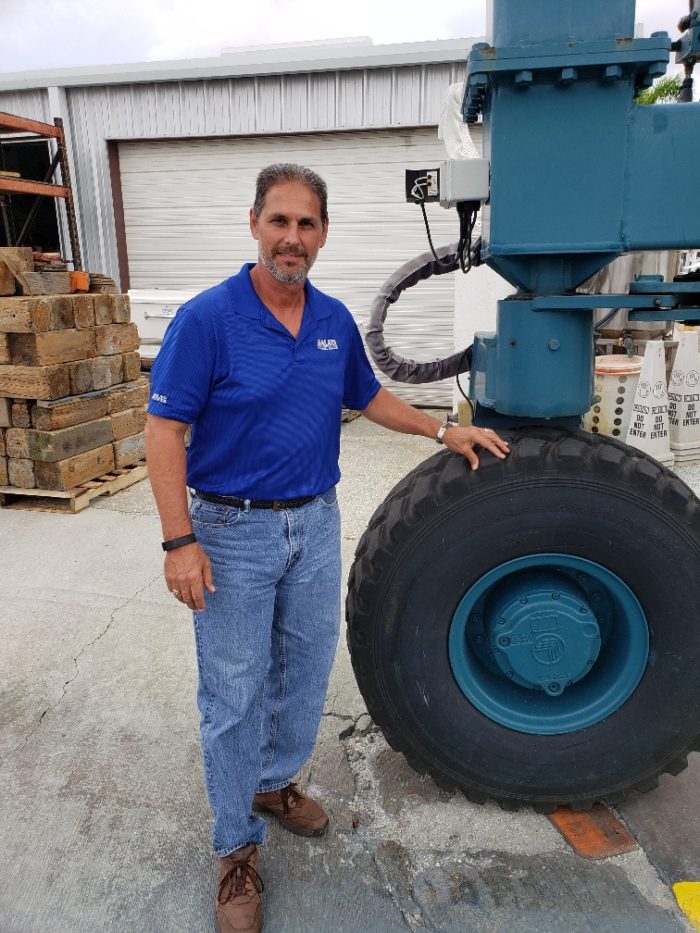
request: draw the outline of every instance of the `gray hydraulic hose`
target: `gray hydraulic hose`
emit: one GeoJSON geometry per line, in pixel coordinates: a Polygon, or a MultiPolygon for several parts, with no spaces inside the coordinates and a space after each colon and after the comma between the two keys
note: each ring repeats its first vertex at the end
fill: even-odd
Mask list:
{"type": "MultiPolygon", "coordinates": [[[[437,258],[430,252],[423,253],[403,265],[384,283],[371,305],[369,321],[365,333],[365,340],[375,364],[386,375],[395,381],[404,383],[421,384],[446,379],[470,370],[471,363],[471,347],[442,360],[426,362],[419,362],[402,357],[386,344],[383,333],[385,321],[389,306],[397,301],[403,291],[432,276],[453,272],[460,267],[457,243],[439,248],[436,252],[437,258]]],[[[477,265],[480,248],[480,239],[473,244],[471,251],[473,264],[477,265]]]]}

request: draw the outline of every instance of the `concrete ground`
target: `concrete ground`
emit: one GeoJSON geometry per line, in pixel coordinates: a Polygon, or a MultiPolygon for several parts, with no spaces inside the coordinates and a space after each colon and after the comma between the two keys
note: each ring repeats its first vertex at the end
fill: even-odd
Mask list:
{"type": "MultiPolygon", "coordinates": [[[[147,480],[74,516],[6,510],[0,513],[2,654],[0,661],[0,933],[96,933],[100,931],[199,933],[212,930],[215,860],[209,849],[209,819],[199,756],[191,614],[168,594],[161,576],[160,528],[147,480]]],[[[674,880],[700,880],[700,819],[697,814],[698,755],[684,774],[621,809],[642,845],[627,855],[593,862],[576,857],[547,818],[529,810],[510,814],[493,805],[477,806],[437,788],[430,779],[418,776],[387,745],[366,714],[342,637],[317,745],[303,777],[331,812],[332,828],[323,840],[295,838],[274,824],[262,853],[267,933],[390,933],[407,930],[572,933],[579,931],[673,931],[690,929],[670,890],[674,880]]],[[[343,427],[341,500],[345,573],[369,516],[398,479],[435,449],[428,441],[392,434],[359,419],[343,427]]]]}

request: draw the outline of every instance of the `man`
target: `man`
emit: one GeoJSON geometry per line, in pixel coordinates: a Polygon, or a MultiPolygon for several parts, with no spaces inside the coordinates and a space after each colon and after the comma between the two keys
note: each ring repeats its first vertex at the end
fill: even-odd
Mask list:
{"type": "Polygon", "coordinates": [[[292,782],[313,749],[337,641],[340,612],[340,533],[336,494],[341,410],[344,403],[382,426],[439,440],[477,466],[476,444],[503,458],[509,448],[493,431],[445,425],[382,390],[369,364],[356,326],[346,306],[313,288],[306,277],[328,235],[327,192],[321,177],[301,166],[280,163],[264,169],[259,176],[249,226],[258,246],[258,263],[244,265],[240,273],[184,304],[171,324],[153,369],[147,433],[147,452],[152,484],[162,523],[166,582],[173,595],[193,610],[198,664],[202,752],[207,790],[214,817],[213,846],[220,860],[216,913],[220,931],[259,931],[262,922],[261,881],[257,872],[257,846],[265,840],[266,825],[251,809],[273,812],[290,831],[310,836],[323,834],[329,821],[321,807],[292,782]],[[183,437],[191,423],[193,432],[187,457],[183,437]],[[186,486],[193,490],[189,509],[186,486]]]}

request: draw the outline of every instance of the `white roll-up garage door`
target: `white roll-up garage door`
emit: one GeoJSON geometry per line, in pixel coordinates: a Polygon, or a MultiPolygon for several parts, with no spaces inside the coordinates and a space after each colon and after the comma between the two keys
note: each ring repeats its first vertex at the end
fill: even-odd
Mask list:
{"type": "MultiPolygon", "coordinates": [[[[405,202],[404,169],[434,167],[446,157],[435,128],[245,138],[123,142],[119,144],[120,166],[131,289],[195,289],[207,287],[239,270],[241,263],[256,259],[256,246],[249,233],[248,210],[252,203],[255,179],[260,168],[274,161],[299,162],[319,172],[329,185],[330,236],[310,276],[316,286],[345,301],[363,330],[371,301],[382,282],[404,262],[429,248],[419,207],[405,202]]],[[[454,276],[434,277],[411,290],[390,310],[386,328],[387,340],[401,355],[420,360],[433,360],[453,353],[454,276]]],[[[413,404],[452,407],[452,383],[417,386],[401,386],[379,377],[413,404]]],[[[428,211],[435,246],[457,240],[457,213],[429,204],[428,211]]]]}

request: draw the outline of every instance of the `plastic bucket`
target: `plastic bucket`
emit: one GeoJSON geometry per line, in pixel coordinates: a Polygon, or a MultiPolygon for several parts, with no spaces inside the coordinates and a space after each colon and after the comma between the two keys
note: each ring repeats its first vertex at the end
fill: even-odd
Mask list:
{"type": "Polygon", "coordinates": [[[599,400],[583,417],[583,428],[593,433],[597,433],[622,439],[626,438],[642,364],[642,357],[637,356],[629,357],[620,353],[595,357],[595,368],[594,391],[599,400]]]}

